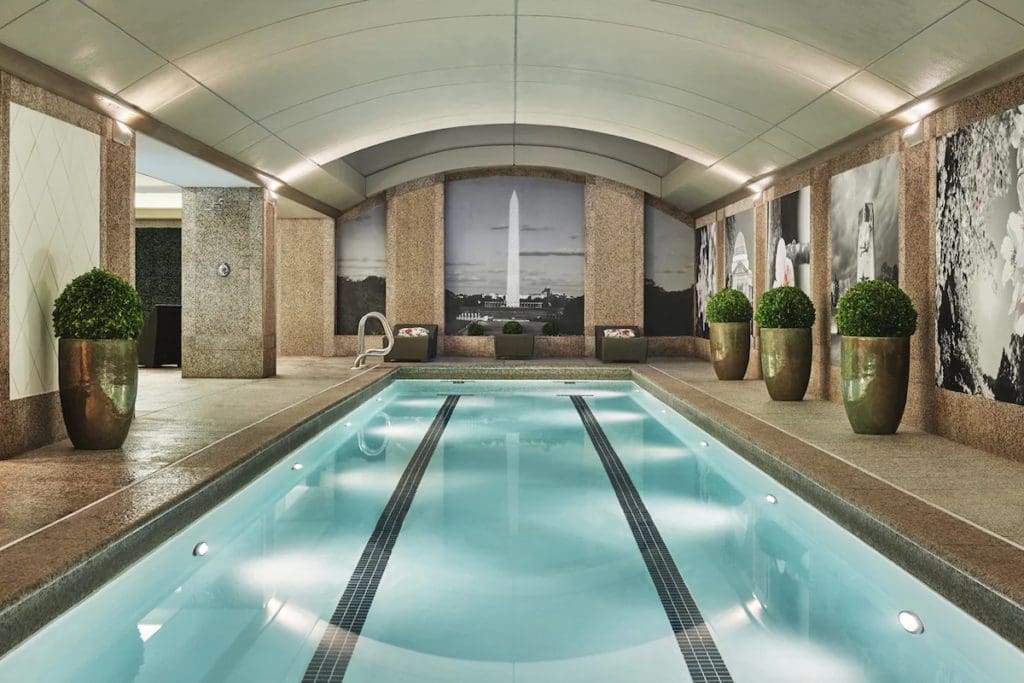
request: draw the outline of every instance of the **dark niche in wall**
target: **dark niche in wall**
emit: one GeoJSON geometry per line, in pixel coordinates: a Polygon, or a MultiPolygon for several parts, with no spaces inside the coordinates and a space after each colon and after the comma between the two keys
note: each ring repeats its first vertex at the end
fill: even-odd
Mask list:
{"type": "Polygon", "coordinates": [[[938,347],[936,384],[943,388],[1024,406],[1024,105],[971,124],[938,138],[936,150],[936,224],[937,228],[936,277],[938,288],[936,328],[938,347]]]}
{"type": "Polygon", "coordinates": [[[176,227],[148,227],[136,229],[136,253],[135,257],[136,285],[146,313],[156,304],[181,305],[181,229],[176,227]]]}
{"type": "Polygon", "coordinates": [[[688,336],[693,334],[693,315],[695,274],[694,231],[683,222],[648,204],[645,208],[644,319],[644,332],[646,336],[688,336]]]}
{"type": "MultiPolygon", "coordinates": [[[[348,220],[340,222],[336,230],[336,306],[335,333],[341,335],[356,334],[360,318],[369,311],[385,312],[386,298],[386,205],[381,203],[348,220]]],[[[378,321],[370,320],[365,329],[372,334],[383,334],[378,321]]],[[[398,323],[410,323],[422,321],[394,321],[398,323]]]]}
{"type": "Polygon", "coordinates": [[[561,335],[583,335],[584,220],[583,187],[580,183],[556,179],[533,177],[498,176],[449,181],[445,189],[445,327],[447,335],[498,334],[509,319],[519,321],[527,334],[541,334],[546,323],[555,323],[561,335]]]}

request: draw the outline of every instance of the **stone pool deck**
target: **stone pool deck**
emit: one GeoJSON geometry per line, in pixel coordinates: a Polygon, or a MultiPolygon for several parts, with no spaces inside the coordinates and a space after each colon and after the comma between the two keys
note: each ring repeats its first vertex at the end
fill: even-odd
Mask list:
{"type": "Polygon", "coordinates": [[[489,376],[635,379],[908,570],[1021,647],[1024,642],[1024,463],[989,454],[928,434],[907,429],[894,437],[863,437],[850,433],[842,407],[825,401],[772,403],[760,381],[717,382],[707,362],[687,359],[652,359],[649,364],[607,366],[588,359],[546,359],[527,361],[445,358],[426,365],[379,365],[353,372],[349,358],[281,358],[278,377],[262,380],[183,380],[177,370],[141,370],[138,415],[127,443],[121,451],[78,453],[65,441],[0,462],[0,653],[7,649],[263,471],[292,448],[374,392],[380,379],[411,374],[466,379],[489,376]]]}

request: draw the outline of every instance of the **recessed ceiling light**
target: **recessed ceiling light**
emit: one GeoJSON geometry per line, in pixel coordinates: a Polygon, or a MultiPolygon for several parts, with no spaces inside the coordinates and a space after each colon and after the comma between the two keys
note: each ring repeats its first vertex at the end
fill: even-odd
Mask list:
{"type": "Polygon", "coordinates": [[[909,633],[917,635],[924,632],[924,626],[922,620],[915,613],[905,610],[898,612],[898,620],[902,628],[909,633]]]}
{"type": "Polygon", "coordinates": [[[770,504],[775,504],[779,501],[778,500],[776,496],[772,494],[767,494],[765,497],[766,502],[770,504]]]}
{"type": "Polygon", "coordinates": [[[201,541],[195,545],[192,552],[194,556],[200,557],[204,556],[208,553],[209,549],[209,545],[205,542],[201,541]]]}

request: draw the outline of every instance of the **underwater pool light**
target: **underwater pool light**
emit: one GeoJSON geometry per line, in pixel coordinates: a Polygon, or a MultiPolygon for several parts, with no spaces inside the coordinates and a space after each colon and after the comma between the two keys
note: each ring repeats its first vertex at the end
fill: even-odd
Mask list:
{"type": "Polygon", "coordinates": [[[905,610],[898,612],[898,620],[902,628],[909,633],[916,635],[924,632],[924,626],[922,621],[915,613],[905,610]]]}
{"type": "Polygon", "coordinates": [[[701,440],[700,443],[701,447],[705,447],[705,448],[709,446],[709,444],[707,441],[701,440]]]}
{"type": "Polygon", "coordinates": [[[292,465],[291,469],[297,471],[302,470],[304,466],[300,463],[296,463],[292,465]]]}
{"type": "Polygon", "coordinates": [[[775,504],[779,501],[778,500],[776,496],[772,494],[767,494],[765,497],[766,502],[770,504],[775,504]]]}
{"type": "Polygon", "coordinates": [[[207,542],[201,541],[194,546],[192,553],[194,556],[199,557],[205,556],[209,550],[209,546],[207,542]]]}

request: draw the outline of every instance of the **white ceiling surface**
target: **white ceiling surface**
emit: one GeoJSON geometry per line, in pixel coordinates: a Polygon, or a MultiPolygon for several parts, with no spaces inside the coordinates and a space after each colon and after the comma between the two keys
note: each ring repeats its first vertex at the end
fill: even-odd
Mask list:
{"type": "MultiPolygon", "coordinates": [[[[181,208],[180,187],[255,187],[256,185],[202,160],[143,134],[136,134],[136,208],[145,209],[181,208]]],[[[324,218],[323,214],[319,213],[285,197],[276,197],[277,215],[286,218],[324,218]]]]}
{"type": "MultiPolygon", "coordinates": [[[[365,175],[339,159],[382,143],[435,130],[514,123],[585,130],[631,140],[689,159],[660,183],[663,197],[691,209],[740,187],[744,181],[831,144],[900,107],[1019,51],[1024,44],[1023,0],[597,0],[250,0],[244,1],[168,0],[7,0],[0,4],[0,41],[116,95],[169,124],[338,208],[349,206],[367,193],[365,175]]],[[[457,154],[452,161],[491,158],[494,150],[457,154]]],[[[551,160],[550,149],[536,155],[551,160]]]]}

